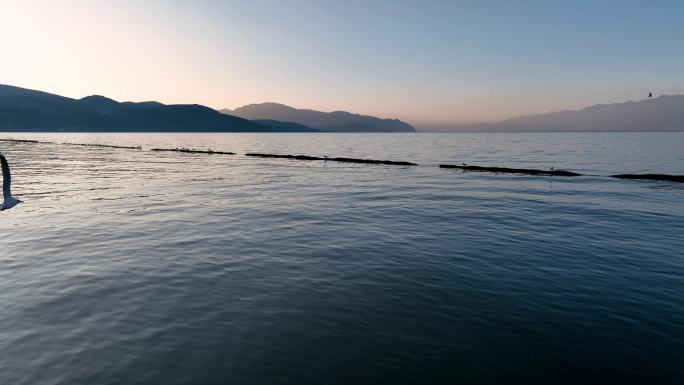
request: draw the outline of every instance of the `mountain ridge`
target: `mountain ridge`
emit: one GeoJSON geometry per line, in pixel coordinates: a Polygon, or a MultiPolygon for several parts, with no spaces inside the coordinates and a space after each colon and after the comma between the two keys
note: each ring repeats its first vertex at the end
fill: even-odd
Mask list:
{"type": "Polygon", "coordinates": [[[386,119],[343,111],[324,112],[311,109],[300,109],[274,102],[248,104],[233,110],[223,109],[219,111],[251,120],[262,120],[267,119],[272,120],[292,122],[326,132],[415,132],[415,128],[409,124],[397,119],[386,119]]]}
{"type": "Polygon", "coordinates": [[[24,131],[53,132],[57,131],[76,132],[260,132],[276,132],[280,130],[233,116],[222,114],[211,108],[197,104],[172,104],[168,105],[157,102],[119,102],[101,95],[92,95],[79,99],[70,98],[55,94],[8,85],[0,84],[0,131],[24,131]]]}
{"type": "Polygon", "coordinates": [[[659,132],[684,131],[684,95],[662,95],[655,98],[648,98],[637,101],[629,101],[621,103],[597,104],[575,110],[565,110],[541,114],[524,115],[496,122],[463,124],[427,125],[419,126],[420,131],[425,132],[625,132],[648,131],[659,132]]]}

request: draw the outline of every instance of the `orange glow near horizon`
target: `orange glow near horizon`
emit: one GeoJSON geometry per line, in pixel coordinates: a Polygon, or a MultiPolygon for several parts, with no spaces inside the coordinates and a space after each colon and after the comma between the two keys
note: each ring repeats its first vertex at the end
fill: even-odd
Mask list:
{"type": "MultiPolygon", "coordinates": [[[[622,78],[639,78],[628,72],[578,69],[543,71],[527,68],[521,60],[533,60],[522,54],[503,62],[496,55],[508,55],[503,47],[491,46],[499,37],[478,43],[459,31],[405,30],[398,14],[381,27],[368,24],[382,14],[401,11],[425,24],[422,28],[451,28],[447,21],[462,11],[434,9],[437,5],[425,6],[426,17],[404,3],[353,4],[369,14],[359,16],[359,9],[350,10],[347,18],[337,15],[339,4],[298,3],[289,7],[280,2],[264,1],[268,5],[237,1],[230,4],[208,0],[189,3],[172,1],[126,1],[78,0],[50,1],[30,0],[20,1],[0,0],[0,45],[4,53],[0,65],[0,83],[44,91],[77,98],[97,93],[121,101],[156,100],[165,103],[197,103],[219,109],[269,101],[325,111],[344,110],[419,123],[494,121],[518,115],[579,108],[601,102],[616,102],[641,99],[646,84],[660,94],[684,92],[684,82],[662,75],[662,79],[624,83],[622,78]],[[587,71],[587,81],[573,81],[572,76],[582,79],[587,71]]],[[[667,71],[641,65],[654,77],[667,71]]],[[[667,65],[675,68],[682,56],[671,57],[667,65]]]]}

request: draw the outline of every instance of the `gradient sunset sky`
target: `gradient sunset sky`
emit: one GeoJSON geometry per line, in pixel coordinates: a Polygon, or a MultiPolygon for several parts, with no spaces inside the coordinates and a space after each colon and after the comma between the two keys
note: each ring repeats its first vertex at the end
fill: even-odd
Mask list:
{"type": "Polygon", "coordinates": [[[490,121],[525,114],[584,107],[588,105],[642,99],[650,90],[657,94],[684,93],[684,1],[595,0],[591,1],[349,1],[250,0],[246,1],[0,0],[0,82],[78,98],[97,93],[122,101],[157,100],[166,103],[198,103],[217,108],[234,108],[245,104],[270,101],[327,111],[342,110],[402,119],[415,124],[455,122],[490,121]]]}

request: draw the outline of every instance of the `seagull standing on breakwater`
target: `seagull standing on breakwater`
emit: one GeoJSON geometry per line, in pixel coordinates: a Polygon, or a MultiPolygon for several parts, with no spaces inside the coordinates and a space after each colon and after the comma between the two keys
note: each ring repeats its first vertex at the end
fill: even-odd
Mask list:
{"type": "Polygon", "coordinates": [[[0,165],[2,169],[3,181],[3,195],[4,201],[0,207],[0,211],[11,208],[21,202],[19,199],[15,198],[11,195],[11,178],[9,166],[7,161],[5,157],[0,152],[0,165]]]}

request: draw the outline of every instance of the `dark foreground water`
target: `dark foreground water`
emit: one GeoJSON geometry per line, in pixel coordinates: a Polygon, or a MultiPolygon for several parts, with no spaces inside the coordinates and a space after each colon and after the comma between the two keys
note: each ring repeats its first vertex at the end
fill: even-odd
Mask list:
{"type": "Polygon", "coordinates": [[[0,136],[69,142],[141,145],[144,150],[132,150],[0,142],[0,149],[12,163],[14,193],[26,202],[0,214],[0,384],[526,384],[681,384],[684,380],[684,184],[609,179],[602,175],[620,172],[684,173],[684,134],[460,134],[344,135],[340,134],[74,135],[4,134],[0,136]],[[571,178],[466,173],[434,167],[445,163],[565,169],[597,175],[571,178]],[[247,151],[359,157],[413,161],[418,167],[376,166],[243,157],[247,151]],[[146,148],[186,146],[239,152],[236,156],[146,152],[146,148]]]}

